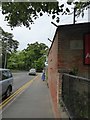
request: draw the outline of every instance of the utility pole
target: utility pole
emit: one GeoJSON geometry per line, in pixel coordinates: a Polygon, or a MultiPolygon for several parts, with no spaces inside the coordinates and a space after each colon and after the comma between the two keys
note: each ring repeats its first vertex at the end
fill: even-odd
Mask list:
{"type": "Polygon", "coordinates": [[[73,20],[73,24],[75,24],[76,20],[75,21],[76,13],[76,7],[74,7],[74,15],[73,20]]]}

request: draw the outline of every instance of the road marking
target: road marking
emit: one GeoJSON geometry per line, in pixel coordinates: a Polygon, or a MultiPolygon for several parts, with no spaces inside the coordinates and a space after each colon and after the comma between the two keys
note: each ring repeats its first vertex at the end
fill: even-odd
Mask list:
{"type": "Polygon", "coordinates": [[[25,84],[16,91],[9,97],[0,104],[0,109],[1,109],[7,105],[13,98],[22,92],[31,85],[31,83],[39,76],[36,77],[25,84]]]}

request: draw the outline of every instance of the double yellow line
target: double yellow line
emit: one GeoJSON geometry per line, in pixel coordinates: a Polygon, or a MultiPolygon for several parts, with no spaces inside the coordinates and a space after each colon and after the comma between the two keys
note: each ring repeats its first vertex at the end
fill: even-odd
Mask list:
{"type": "Polygon", "coordinates": [[[6,99],[1,103],[0,104],[0,110],[4,107],[16,96],[27,88],[28,88],[33,81],[34,80],[39,76],[36,77],[25,84],[11,95],[11,96],[6,99]]]}

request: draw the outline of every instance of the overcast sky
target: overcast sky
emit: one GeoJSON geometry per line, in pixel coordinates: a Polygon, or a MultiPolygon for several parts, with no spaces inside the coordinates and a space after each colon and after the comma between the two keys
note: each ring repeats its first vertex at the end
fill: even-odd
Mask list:
{"type": "MultiPolygon", "coordinates": [[[[22,50],[27,47],[28,42],[29,44],[31,43],[35,43],[36,41],[40,43],[44,43],[48,46],[50,47],[51,43],[52,42],[48,41],[48,38],[52,40],[53,40],[54,35],[56,30],[56,27],[52,24],[51,23],[52,20],[51,17],[50,17],[46,14],[34,21],[36,22],[32,25],[31,26],[31,30],[30,30],[27,28],[23,26],[21,27],[17,27],[12,30],[11,29],[8,25],[7,27],[7,22],[4,21],[4,17],[0,11],[0,25],[3,29],[5,31],[13,34],[14,35],[14,39],[18,40],[20,44],[18,50],[22,50]]],[[[58,25],[67,24],[72,24],[73,22],[73,15],[68,15],[70,16],[66,15],[67,16],[63,15],[65,16],[61,16],[61,19],[59,24],[55,23],[58,25]]],[[[86,11],[85,14],[84,18],[79,17],[77,20],[79,22],[87,22],[88,20],[88,11],[86,11]]],[[[54,20],[53,22],[55,22],[54,20]]]]}

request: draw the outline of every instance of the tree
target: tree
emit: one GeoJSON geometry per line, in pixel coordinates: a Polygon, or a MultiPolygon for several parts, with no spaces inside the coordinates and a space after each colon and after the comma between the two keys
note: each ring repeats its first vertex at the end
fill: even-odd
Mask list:
{"type": "Polygon", "coordinates": [[[17,69],[18,65],[18,56],[17,52],[13,53],[12,53],[8,59],[8,62],[7,67],[10,69],[17,69]]]}
{"type": "Polygon", "coordinates": [[[45,66],[45,64],[44,66],[46,58],[47,57],[43,56],[39,58],[38,59],[36,62],[35,66],[37,70],[41,72],[45,66]]]}
{"type": "Polygon", "coordinates": [[[25,70],[29,70],[31,68],[36,68],[37,71],[41,71],[43,69],[46,58],[45,56],[47,52],[48,48],[44,43],[40,43],[40,44],[37,42],[36,42],[32,44],[28,44],[27,48],[19,52],[13,53],[9,59],[8,62],[8,67],[14,69],[25,70]]]}
{"type": "Polygon", "coordinates": [[[6,15],[5,18],[6,21],[8,21],[8,23],[12,28],[17,26],[21,26],[23,24],[25,26],[30,28],[30,24],[33,24],[34,23],[34,19],[36,19],[41,16],[46,12],[49,14],[47,15],[52,14],[52,18],[54,19],[56,17],[56,21],[59,22],[59,17],[57,17],[55,16],[60,14],[58,13],[61,12],[63,13],[63,9],[64,5],[63,3],[60,7],[58,2],[21,2],[23,3],[19,2],[3,2],[2,5],[2,14],[6,15]]]}
{"type": "Polygon", "coordinates": [[[0,26],[0,29],[1,33],[2,33],[0,37],[2,48],[2,67],[6,67],[7,65],[7,60],[11,53],[16,52],[17,48],[18,48],[19,42],[17,40],[13,40],[13,35],[11,33],[5,32],[0,26]]]}
{"type": "MultiPolygon", "coordinates": [[[[23,3],[19,2],[3,2],[2,5],[2,14],[6,15],[5,16],[5,20],[7,21],[11,28],[18,26],[24,25],[25,26],[30,28],[30,24],[33,24],[34,23],[34,19],[36,19],[41,16],[42,16],[46,11],[48,15],[52,14],[52,19],[55,19],[56,17],[56,21],[59,22],[59,16],[61,12],[62,16],[64,14],[66,14],[70,12],[69,7],[69,6],[64,9],[64,4],[59,5],[59,4],[60,3],[55,0],[55,2],[21,2],[23,3]]],[[[67,4],[70,5],[74,4],[76,9],[77,15],[80,15],[81,12],[83,17],[84,14],[84,10],[87,9],[90,4],[90,0],[87,0],[87,2],[74,2],[74,0],[66,0],[68,1],[67,4]]]]}
{"type": "Polygon", "coordinates": [[[28,44],[27,48],[25,50],[26,55],[25,62],[26,63],[25,67],[26,65],[29,70],[30,68],[34,67],[38,70],[44,69],[43,68],[45,62],[45,58],[46,60],[45,56],[47,52],[48,48],[44,43],[40,43],[40,45],[37,41],[36,43],[30,44],[28,44]],[[39,59],[42,57],[43,58],[41,62],[41,66],[43,67],[38,67],[38,64],[37,66],[38,62],[39,61],[40,64],[40,60],[39,59]]]}
{"type": "Polygon", "coordinates": [[[23,51],[18,52],[20,51],[18,51],[13,53],[12,53],[9,59],[8,60],[8,68],[12,69],[16,69],[21,70],[25,69],[25,62],[24,64],[25,55],[23,51]]]}
{"type": "MultiPolygon", "coordinates": [[[[86,2],[81,1],[79,2],[74,2],[73,1],[75,1],[73,0],[72,1],[74,5],[76,5],[74,7],[76,12],[76,16],[79,17],[81,13],[82,17],[84,16],[84,10],[88,10],[86,9],[90,8],[90,0],[86,0],[86,2]]],[[[70,3],[71,2],[67,2],[67,4],[70,4],[70,3]]],[[[67,0],[69,1],[71,0],[69,0],[67,0]]]]}

